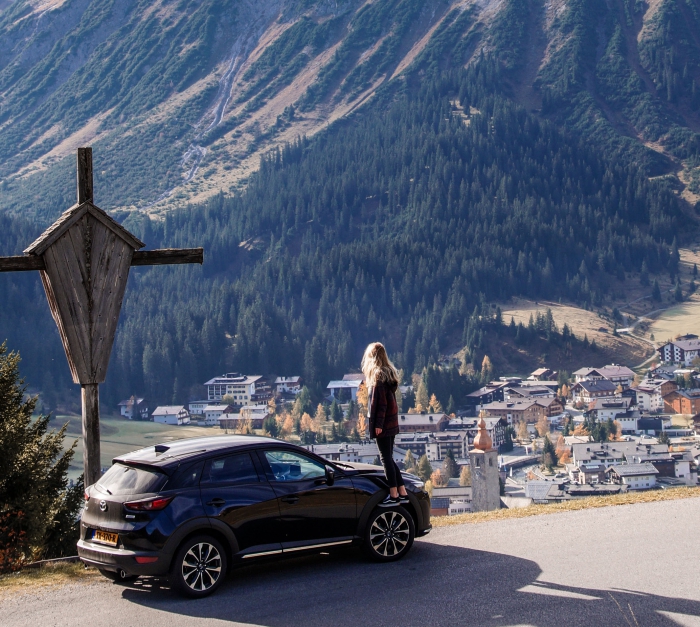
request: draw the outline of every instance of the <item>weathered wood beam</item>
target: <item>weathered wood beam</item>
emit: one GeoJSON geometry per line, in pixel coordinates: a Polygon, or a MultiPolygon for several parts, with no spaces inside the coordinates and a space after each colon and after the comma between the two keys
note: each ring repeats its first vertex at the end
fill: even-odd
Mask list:
{"type": "Polygon", "coordinates": [[[79,205],[85,202],[93,202],[93,177],[92,148],[90,147],[78,148],[77,155],[77,201],[79,205]]]}
{"type": "Polygon", "coordinates": [[[20,256],[0,257],[0,272],[23,271],[43,270],[46,268],[42,257],[31,255],[20,256]]]}
{"type": "Polygon", "coordinates": [[[159,249],[147,251],[136,251],[131,262],[131,266],[137,266],[158,265],[203,263],[203,248],[194,248],[190,249],[159,249]]]}

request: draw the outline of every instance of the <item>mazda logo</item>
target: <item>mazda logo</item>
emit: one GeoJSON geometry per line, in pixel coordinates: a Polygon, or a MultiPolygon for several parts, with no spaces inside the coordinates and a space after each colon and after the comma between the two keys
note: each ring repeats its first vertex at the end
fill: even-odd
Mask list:
{"type": "Polygon", "coordinates": [[[107,511],[108,507],[106,502],[105,500],[101,500],[99,504],[99,507],[100,511],[104,512],[107,511]]]}

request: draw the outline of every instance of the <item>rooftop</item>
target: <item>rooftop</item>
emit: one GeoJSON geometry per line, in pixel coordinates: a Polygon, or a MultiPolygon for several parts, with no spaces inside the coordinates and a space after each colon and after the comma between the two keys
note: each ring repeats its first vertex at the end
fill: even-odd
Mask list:
{"type": "Polygon", "coordinates": [[[650,463],[638,463],[636,464],[626,464],[613,466],[609,469],[620,476],[628,476],[649,475],[649,474],[658,475],[658,470],[650,463]]]}
{"type": "Polygon", "coordinates": [[[246,385],[262,379],[262,375],[255,375],[253,376],[243,375],[239,373],[227,373],[214,378],[204,383],[204,385],[225,384],[229,384],[246,385]]]}

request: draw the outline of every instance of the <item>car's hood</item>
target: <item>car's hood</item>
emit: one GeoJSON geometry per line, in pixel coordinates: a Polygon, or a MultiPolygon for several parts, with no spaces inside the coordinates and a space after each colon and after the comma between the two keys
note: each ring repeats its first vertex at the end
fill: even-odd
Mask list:
{"type": "Polygon", "coordinates": [[[345,468],[349,468],[357,471],[361,474],[371,474],[382,473],[383,475],[383,470],[382,466],[370,464],[355,462],[344,461],[342,462],[335,462],[341,469],[345,468]]]}

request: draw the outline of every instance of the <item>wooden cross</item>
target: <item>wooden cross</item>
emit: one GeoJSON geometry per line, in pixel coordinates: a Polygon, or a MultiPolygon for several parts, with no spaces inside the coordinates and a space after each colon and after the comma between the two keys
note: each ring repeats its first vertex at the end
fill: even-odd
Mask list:
{"type": "Polygon", "coordinates": [[[130,266],[203,263],[203,248],[138,251],[146,245],[93,203],[92,147],[77,148],[77,204],[71,207],[19,256],[0,257],[0,272],[39,270],[53,318],[57,325],[74,382],[82,387],[82,426],[84,450],[84,481],[86,486],[95,483],[101,475],[99,424],[99,383],[104,383],[130,266]]]}

